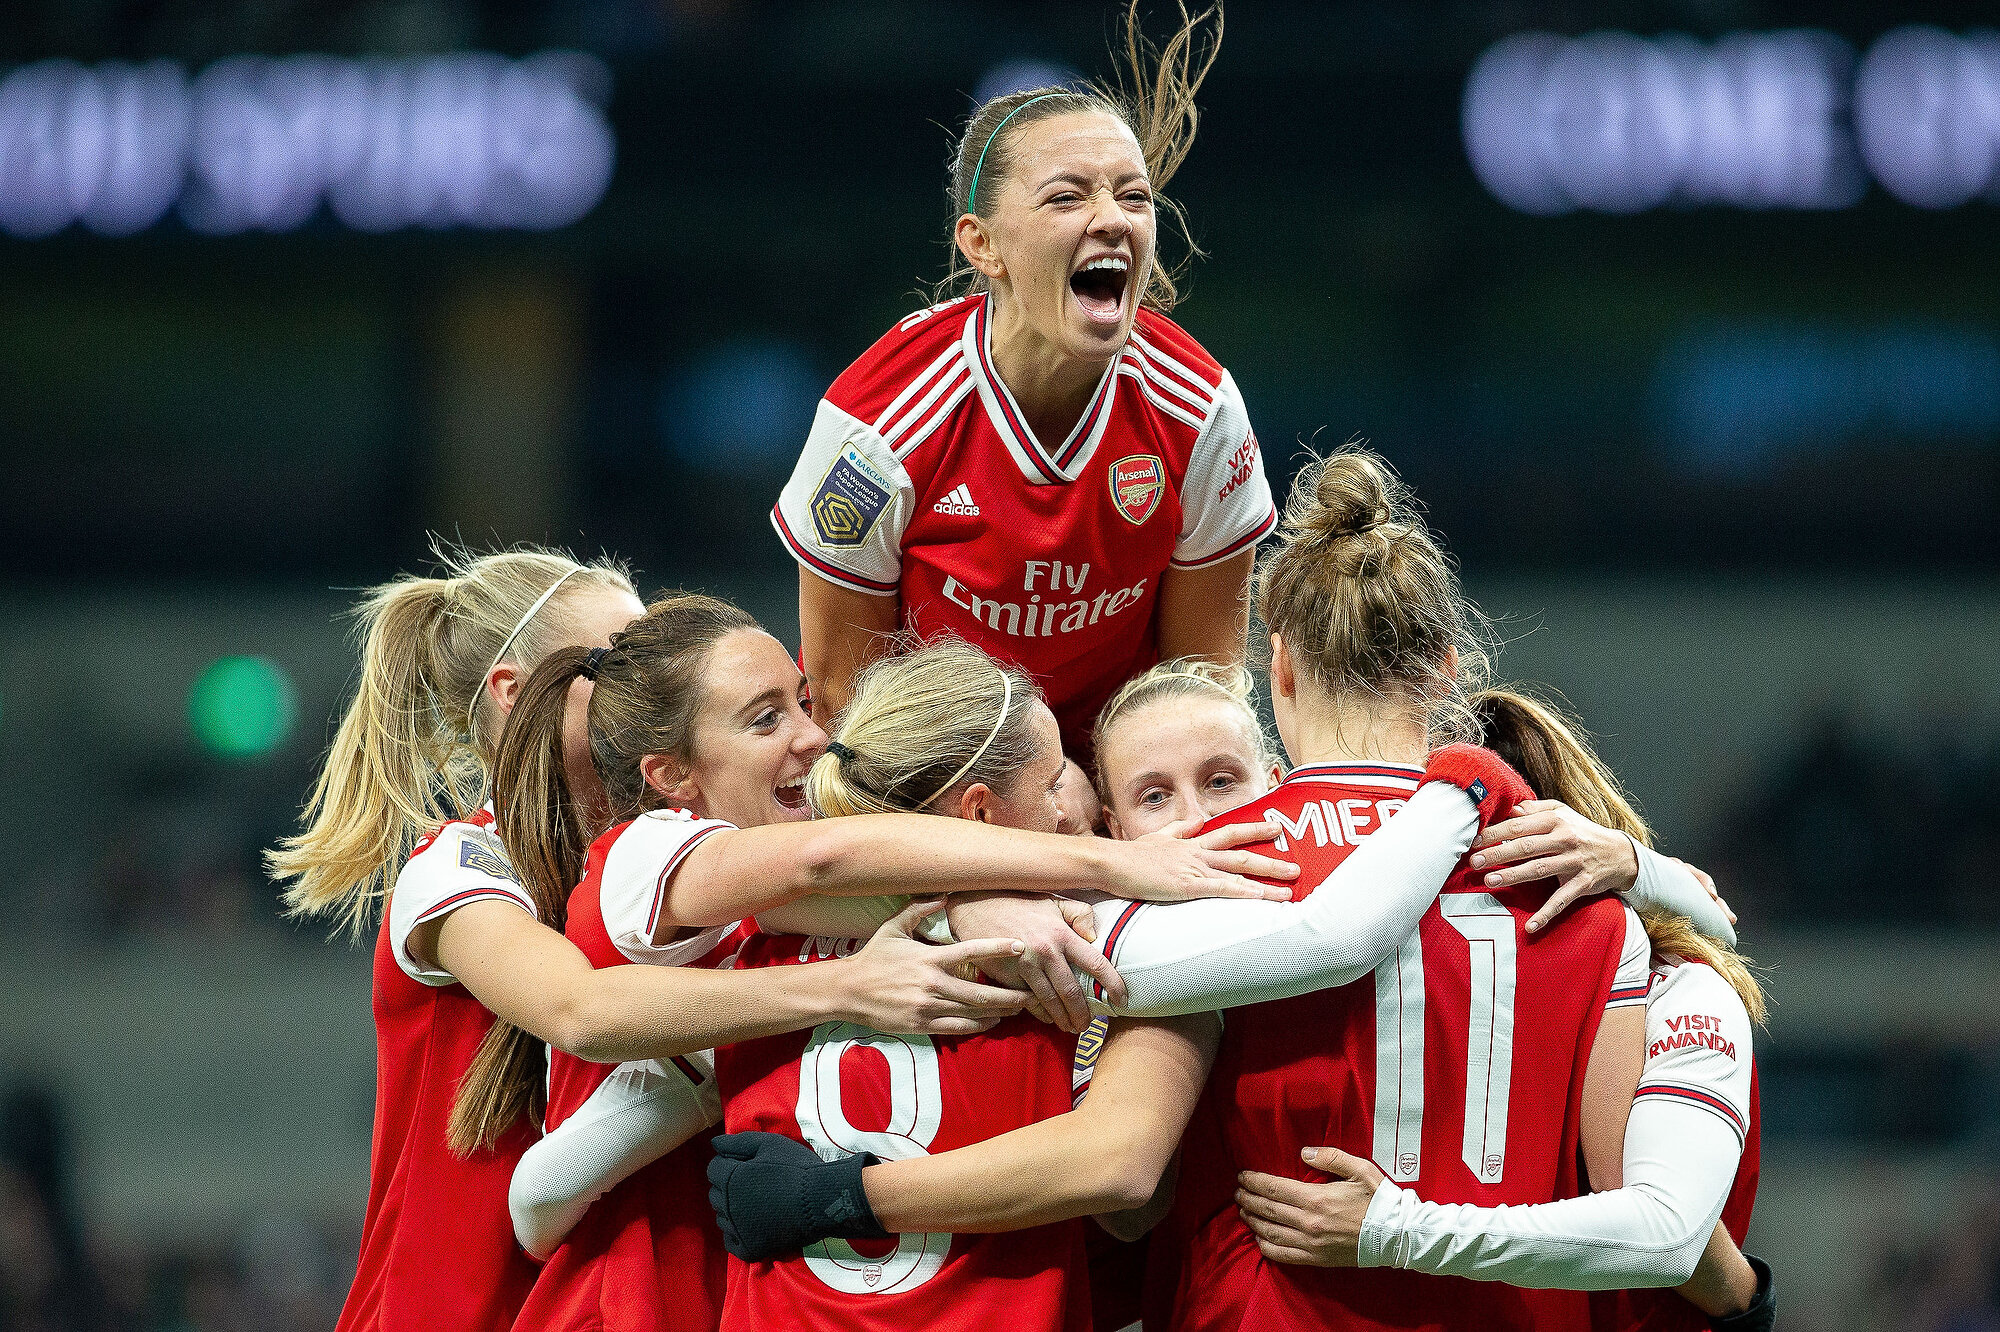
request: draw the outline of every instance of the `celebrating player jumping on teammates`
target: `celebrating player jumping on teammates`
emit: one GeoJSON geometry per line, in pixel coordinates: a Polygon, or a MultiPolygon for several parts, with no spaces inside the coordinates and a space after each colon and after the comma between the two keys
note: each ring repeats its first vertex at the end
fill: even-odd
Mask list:
{"type": "Polygon", "coordinates": [[[1126,680],[1164,656],[1241,661],[1247,634],[1246,589],[1257,543],[1276,523],[1256,439],[1233,378],[1167,315],[1177,299],[1173,270],[1158,257],[1160,213],[1178,214],[1161,192],[1190,148],[1198,119],[1193,97],[1218,50],[1221,11],[1190,17],[1158,52],[1140,34],[1135,1],[1125,17],[1126,87],[1013,92],[980,105],[957,140],[949,183],[955,252],[943,302],[905,318],[831,385],[771,521],[800,566],[801,651],[822,722],[845,706],[854,674],[903,627],[926,639],[948,631],[1027,671],[1046,692],[1070,754],[1087,757],[1089,726],[1102,702],[1126,680]]]}

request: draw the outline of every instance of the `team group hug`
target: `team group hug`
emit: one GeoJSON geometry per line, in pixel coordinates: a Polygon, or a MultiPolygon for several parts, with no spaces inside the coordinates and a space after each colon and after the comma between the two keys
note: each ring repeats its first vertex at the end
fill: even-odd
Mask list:
{"type": "Polygon", "coordinates": [[[1407,487],[1381,457],[1357,445],[1310,456],[1279,507],[1235,380],[1172,319],[1176,275],[1157,253],[1166,182],[1190,147],[1221,15],[1188,16],[1157,46],[1126,12],[1119,84],[1015,92],[980,105],[961,133],[948,172],[954,261],[936,302],[899,322],[829,387],[770,521],[800,570],[797,651],[726,600],[680,592],[642,601],[625,566],[536,548],[440,549],[438,576],[395,578],[360,602],[360,675],[296,834],[269,854],[291,911],[373,939],[377,1085],[367,1216],[340,1332],[713,1332],[718,1328],[1176,1329],[1769,1328],[1776,1309],[1770,1269],[1741,1252],[1759,1172],[1754,1035],[1764,1002],[1708,876],[1653,849],[1647,827],[1573,722],[1528,690],[1494,687],[1494,640],[1407,487]]]}

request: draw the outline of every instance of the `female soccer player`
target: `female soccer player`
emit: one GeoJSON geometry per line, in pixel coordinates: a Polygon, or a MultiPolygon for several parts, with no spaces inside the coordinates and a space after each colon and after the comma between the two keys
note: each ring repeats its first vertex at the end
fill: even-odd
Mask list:
{"type": "MultiPolygon", "coordinates": [[[[1424,797],[1411,794],[1424,770],[1407,766],[1464,708],[1463,681],[1477,666],[1457,585],[1440,553],[1407,512],[1391,511],[1398,530],[1385,536],[1411,544],[1387,560],[1328,507],[1342,490],[1373,483],[1387,507],[1387,471],[1371,456],[1340,458],[1310,472],[1295,499],[1287,539],[1264,582],[1264,611],[1278,633],[1274,682],[1285,745],[1304,765],[1268,799],[1254,801],[1232,817],[1280,822],[1278,852],[1307,862],[1303,885],[1325,879],[1329,862],[1369,855],[1397,835],[1424,797]],[[1351,690],[1304,681],[1291,653],[1320,671],[1343,660],[1351,690]],[[1339,605],[1301,604],[1299,574],[1339,605]],[[1327,470],[1331,495],[1322,500],[1318,481],[1327,470]],[[1379,656],[1392,643],[1413,656],[1379,656]]],[[[1207,1067],[1199,1033],[1114,1024],[1087,1097],[1072,1115],[945,1155],[850,1169],[808,1166],[767,1135],[729,1147],[776,1192],[845,1199],[857,1214],[868,1205],[888,1229],[983,1232],[1128,1207],[1148,1199],[1181,1132],[1207,1067]]],[[[1638,1054],[1639,1024],[1595,1021],[1620,962],[1628,985],[1644,984],[1645,938],[1614,908],[1607,921],[1567,915],[1534,944],[1558,972],[1589,971],[1574,995],[1548,996],[1539,976],[1522,997],[1566,1049],[1592,1046],[1638,1054]]],[[[1514,1146],[1515,1173],[1551,1189],[1576,1144],[1585,1068],[1567,1052],[1559,1081],[1519,1097],[1527,1110],[1556,1120],[1545,1141],[1514,1146]]],[[[825,1233],[783,1209],[724,1197],[724,1209],[746,1251],[825,1233]]],[[[1409,953],[1428,943],[1438,972],[1464,971],[1428,929],[1413,938],[1404,930],[1350,974],[1361,977],[1386,954],[1400,959],[1382,968],[1411,1008],[1424,996],[1408,989],[1409,953]]],[[[1123,959],[1168,913],[1099,910],[1100,935],[1113,959],[1123,959]]],[[[1329,1094],[1365,1095],[1369,1080],[1358,1069],[1353,1079],[1302,1083],[1289,1094],[1307,1112],[1329,1094]]],[[[1233,1119],[1255,1065],[1239,1058],[1223,1099],[1233,1119]]],[[[1292,1005],[1268,1004],[1232,1016],[1230,1027],[1255,1029],[1292,1005]]],[[[1320,997],[1373,1010],[1374,987],[1352,986],[1320,997]]],[[[1261,1285],[1253,1244],[1247,1290],[1217,1293],[1242,1309],[1261,1285]]],[[[1594,1122],[1623,1124],[1623,1107],[1593,1095],[1594,1122]]],[[[1290,1036],[1311,1043],[1326,1026],[1293,1013],[1290,1036]]],[[[1484,800],[1511,806],[1516,792],[1491,773],[1484,800]]],[[[1122,774],[1107,773],[1107,804],[1122,823],[1122,774]]],[[[1144,965],[1120,965],[1135,998],[1149,978],[1144,965]]],[[[1281,1074],[1299,1055],[1274,1048],[1269,1066],[1281,1074]]],[[[1509,943],[1529,913],[1507,909],[1509,943]]],[[[1400,1023],[1383,1053],[1402,1057],[1400,1023]]],[[[1374,1114],[1359,1106],[1343,1122],[1372,1123],[1374,1114]]],[[[1434,909],[1424,919],[1463,935],[1434,909]]],[[[1234,1152],[1241,1126],[1226,1118],[1234,1152]]],[[[1258,763],[1235,762],[1252,779],[1258,763]]],[[[1249,1085],[1258,1105],[1269,1091],[1249,1085]]],[[[1392,1067],[1392,1091],[1406,1079],[1392,1067]]]]}
{"type": "Polygon", "coordinates": [[[950,183],[956,253],[944,287],[957,295],[903,320],[836,380],[827,395],[771,519],[799,566],[803,660],[822,722],[845,707],[854,673],[904,627],[926,639],[946,630],[1025,670],[1047,691],[1069,752],[1087,763],[1089,726],[1104,698],[1161,656],[1242,660],[1253,547],[1277,522],[1255,437],[1234,380],[1166,315],[1177,299],[1173,272],[1156,254],[1159,213],[1177,211],[1160,194],[1191,146],[1198,119],[1194,98],[1220,43],[1220,9],[1210,36],[1182,9],[1182,27],[1154,59],[1138,28],[1136,0],[1125,17],[1130,90],[1045,88],[993,98],[976,110],[956,145],[950,183]]]}
{"type": "MultiPolygon", "coordinates": [[[[806,824],[805,776],[827,739],[805,711],[805,683],[787,653],[744,612],[710,597],[664,597],[598,649],[564,648],[547,655],[530,676],[503,739],[495,786],[500,825],[538,917],[561,926],[592,964],[711,965],[726,960],[739,920],[811,893],[850,896],[904,890],[1095,888],[1155,898],[1226,892],[1262,898],[1274,893],[1227,870],[1270,872],[1276,861],[1185,841],[1126,844],[896,816],[806,824]],[[593,681],[581,720],[608,830],[600,836],[567,756],[564,721],[577,679],[593,681]]],[[[694,1146],[662,1157],[599,1200],[545,1266],[519,1317],[523,1329],[592,1328],[607,1319],[634,1328],[712,1328],[720,1312],[722,1256],[701,1199],[704,1147],[694,1146]]],[[[500,1024],[458,1091],[460,1106],[495,1108],[481,1119],[502,1131],[523,1112],[542,1080],[528,1035],[500,1024]]],[[[553,1129],[580,1110],[618,1070],[558,1053],[550,1061],[548,1122],[553,1129]]],[[[710,1079],[692,1063],[680,1072],[696,1090],[710,1079]]]]}
{"type": "Polygon", "coordinates": [[[446,577],[400,579],[371,590],[358,608],[364,643],[361,678],[307,806],[308,826],[268,858],[293,914],[329,917],[358,933],[381,910],[373,979],[379,1067],[370,1188],[357,1273],[339,1329],[494,1329],[509,1326],[535,1275],[512,1241],[505,1202],[509,1176],[530,1134],[528,1124],[451,1119],[453,1095],[499,1014],[570,1050],[609,1060],[663,1056],[845,1015],[923,1031],[964,1030],[1014,1009],[962,989],[941,952],[886,938],[873,960],[811,988],[782,976],[676,975],[636,968],[596,972],[563,936],[539,923],[481,804],[494,745],[521,678],[540,657],[562,645],[602,642],[642,609],[622,568],[605,561],[586,566],[556,553],[525,548],[481,556],[442,550],[446,577]]]}
{"type": "MultiPolygon", "coordinates": [[[[1502,1209],[1429,1203],[1387,1181],[1373,1165],[1332,1148],[1308,1150],[1308,1161],[1337,1181],[1323,1185],[1246,1173],[1240,1197],[1246,1219],[1268,1259],[1325,1266],[1387,1266],[1526,1286],[1593,1290],[1593,1325],[1613,1329],[1683,1329],[1768,1326],[1776,1309],[1768,1267],[1746,1261],[1738,1248],[1747,1230],[1758,1176],[1758,1117],[1751,1034],[1764,1020],[1765,1002],[1755,976],[1733,950],[1697,934],[1683,917],[1646,912],[1653,966],[1646,998],[1647,1054],[1616,1173],[1591,1172],[1595,1194],[1541,1205],[1502,1209]]],[[[1521,765],[1538,790],[1648,845],[1650,833],[1608,770],[1560,719],[1530,700],[1494,695],[1475,700],[1495,748],[1521,765]]]]}

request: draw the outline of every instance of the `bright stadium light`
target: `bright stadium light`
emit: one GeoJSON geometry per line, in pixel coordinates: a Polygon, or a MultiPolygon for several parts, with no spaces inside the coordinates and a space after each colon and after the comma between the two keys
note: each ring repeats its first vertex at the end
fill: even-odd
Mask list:
{"type": "Polygon", "coordinates": [[[600,200],[612,173],[615,142],[600,105],[610,78],[601,61],[574,52],[548,52],[517,61],[482,53],[362,61],[315,55],[225,58],[191,79],[173,62],[87,66],[55,59],[21,67],[0,82],[0,228],[20,237],[48,236],[75,222],[104,235],[126,235],[154,224],[175,202],[190,228],[211,234],[293,230],[326,206],[344,225],[370,232],[410,227],[554,228],[576,221],[600,200]]]}
{"type": "Polygon", "coordinates": [[[1724,204],[1748,208],[1836,209],[1856,202],[1866,188],[1847,115],[1853,50],[1828,32],[1734,33],[1708,45],[1680,35],[1649,39],[1609,32],[1568,39],[1549,33],[1521,33],[1489,47],[1471,70],[1461,108],[1464,140],[1475,174],[1496,198],[1520,211],[1548,216],[1578,210],[1628,214],[1664,205],[1724,204]]]}
{"type": "Polygon", "coordinates": [[[295,695],[290,679],[277,664],[264,657],[232,656],[217,659],[197,679],[189,695],[188,717],[198,742],[210,752],[233,758],[255,757],[274,749],[289,735],[296,717],[295,695]]]}
{"type": "Polygon", "coordinates": [[[2000,200],[2000,32],[1986,31],[1958,37],[1935,27],[1909,26],[1892,31],[1874,45],[1860,69],[1856,83],[1854,115],[1861,149],[1873,174],[1891,194],[1907,203],[1924,208],[1949,208],[1982,196],[2000,200]]]}

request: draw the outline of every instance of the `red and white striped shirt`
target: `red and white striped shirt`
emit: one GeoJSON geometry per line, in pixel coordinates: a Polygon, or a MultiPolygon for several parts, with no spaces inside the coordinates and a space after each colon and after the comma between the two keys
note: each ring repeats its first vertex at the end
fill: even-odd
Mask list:
{"type": "Polygon", "coordinates": [[[1141,309],[1126,345],[1107,367],[1085,412],[1067,438],[1051,446],[1037,439],[992,361],[990,301],[977,295],[929,308],[902,321],[835,381],[821,403],[807,443],[771,519],[794,558],[821,577],[856,592],[901,598],[904,625],[922,637],[952,633],[1029,672],[1045,688],[1071,752],[1079,752],[1099,706],[1120,684],[1158,660],[1153,609],[1167,568],[1197,569],[1229,559],[1274,530],[1277,520],[1255,436],[1233,379],[1193,339],[1163,315],[1141,309]]]}

